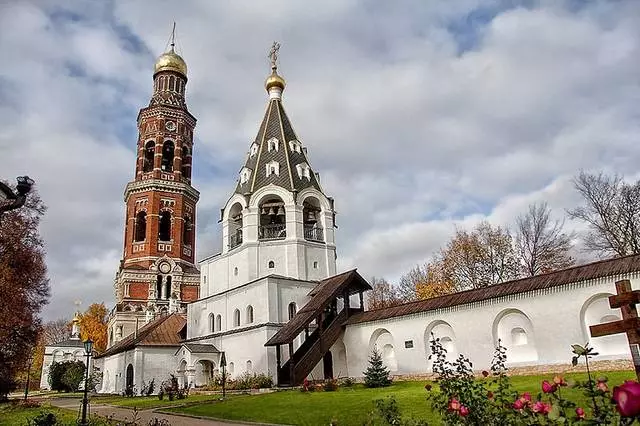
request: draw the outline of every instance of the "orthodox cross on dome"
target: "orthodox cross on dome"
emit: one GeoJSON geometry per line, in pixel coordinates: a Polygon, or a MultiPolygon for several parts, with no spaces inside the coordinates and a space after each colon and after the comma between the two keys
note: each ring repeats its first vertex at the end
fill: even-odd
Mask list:
{"type": "Polygon", "coordinates": [[[175,51],[175,35],[176,23],[174,20],[173,25],[170,40],[171,53],[175,51]]]}
{"type": "Polygon", "coordinates": [[[274,41],[271,48],[268,56],[271,62],[271,68],[274,70],[278,69],[277,68],[277,61],[280,47],[282,46],[276,41],[274,41]]]}
{"type": "Polygon", "coordinates": [[[636,373],[640,381],[640,319],[638,315],[636,304],[640,302],[640,290],[631,290],[631,285],[629,280],[622,280],[615,283],[617,295],[613,295],[608,298],[610,307],[613,309],[620,308],[623,319],[616,321],[595,325],[589,327],[590,333],[592,337],[599,337],[622,333],[626,333],[636,373]]]}

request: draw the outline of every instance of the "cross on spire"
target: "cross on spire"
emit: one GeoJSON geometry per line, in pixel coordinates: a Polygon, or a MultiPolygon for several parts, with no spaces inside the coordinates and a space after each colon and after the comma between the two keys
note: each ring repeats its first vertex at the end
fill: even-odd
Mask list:
{"type": "Polygon", "coordinates": [[[171,35],[171,40],[170,44],[171,48],[171,51],[174,52],[175,44],[175,35],[176,23],[174,20],[171,35]]]}
{"type": "Polygon", "coordinates": [[[274,41],[271,48],[268,56],[271,62],[271,67],[274,72],[277,68],[277,62],[279,51],[281,44],[276,41],[274,41]]]}

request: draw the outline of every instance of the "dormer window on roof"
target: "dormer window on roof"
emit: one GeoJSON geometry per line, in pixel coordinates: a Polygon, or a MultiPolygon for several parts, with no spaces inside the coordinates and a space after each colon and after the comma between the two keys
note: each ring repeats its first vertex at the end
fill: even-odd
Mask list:
{"type": "Polygon", "coordinates": [[[251,145],[250,150],[250,157],[252,157],[256,155],[258,151],[259,145],[255,142],[251,145]]]}
{"type": "Polygon", "coordinates": [[[310,168],[308,164],[304,163],[296,164],[296,168],[299,178],[302,179],[307,178],[305,179],[310,180],[311,174],[310,168]]]}
{"type": "Polygon", "coordinates": [[[276,175],[277,176],[279,175],[279,171],[280,165],[277,161],[272,161],[266,164],[266,176],[276,175]]]}
{"type": "Polygon", "coordinates": [[[293,152],[301,153],[302,151],[302,147],[300,142],[296,140],[292,140],[290,141],[289,142],[290,150],[293,152]]]}
{"type": "Polygon", "coordinates": [[[279,149],[279,141],[277,138],[273,137],[267,141],[268,145],[268,150],[269,152],[273,150],[278,151],[279,149]]]}
{"type": "Polygon", "coordinates": [[[245,167],[241,170],[240,175],[240,184],[244,184],[249,181],[249,180],[251,176],[252,170],[246,167],[245,167]]]}

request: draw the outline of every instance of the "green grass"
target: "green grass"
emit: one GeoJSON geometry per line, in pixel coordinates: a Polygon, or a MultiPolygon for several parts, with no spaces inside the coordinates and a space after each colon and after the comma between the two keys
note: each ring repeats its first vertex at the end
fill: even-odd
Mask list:
{"type": "Polygon", "coordinates": [[[142,409],[146,409],[164,407],[169,407],[177,405],[191,404],[197,402],[212,401],[220,398],[220,395],[191,395],[187,398],[182,400],[176,399],[170,402],[166,395],[163,400],[159,400],[157,396],[141,397],[106,396],[95,396],[91,397],[91,404],[107,404],[116,406],[142,409]]]}
{"type": "MultiPolygon", "coordinates": [[[[234,396],[222,402],[214,401],[191,406],[170,408],[166,411],[192,415],[234,420],[240,420],[295,425],[315,425],[328,424],[334,418],[341,426],[362,425],[374,410],[374,400],[394,395],[404,416],[425,419],[431,424],[440,424],[439,416],[431,411],[424,388],[425,381],[421,382],[398,382],[387,388],[368,389],[360,385],[349,388],[342,388],[335,392],[318,392],[304,393],[297,390],[282,391],[268,394],[234,396]]],[[[551,380],[554,375],[538,375],[534,376],[515,376],[510,379],[514,388],[521,392],[530,391],[534,399],[541,390],[540,385],[542,380],[551,380]]],[[[635,373],[627,370],[617,372],[595,373],[595,377],[608,376],[610,388],[626,380],[635,378],[635,373]]],[[[570,398],[580,405],[587,406],[587,399],[579,390],[562,388],[563,396],[570,398]]],[[[586,380],[586,373],[564,374],[565,379],[586,380]]]]}
{"type": "Polygon", "coordinates": [[[27,425],[27,421],[32,419],[39,415],[41,411],[52,412],[62,424],[74,424],[77,418],[77,414],[75,411],[57,408],[44,404],[38,408],[26,408],[19,406],[15,406],[11,404],[0,404],[0,426],[16,426],[27,425]]]}

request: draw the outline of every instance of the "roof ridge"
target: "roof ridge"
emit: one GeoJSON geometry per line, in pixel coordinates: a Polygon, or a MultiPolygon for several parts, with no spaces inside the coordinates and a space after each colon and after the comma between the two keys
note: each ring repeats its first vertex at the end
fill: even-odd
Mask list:
{"type": "Polygon", "coordinates": [[[284,131],[283,124],[283,120],[281,112],[281,103],[276,99],[276,103],[278,115],[278,122],[282,138],[282,146],[285,154],[285,158],[287,165],[287,169],[289,176],[289,180],[291,187],[291,191],[295,191],[295,187],[293,181],[293,174],[291,160],[288,152],[287,145],[286,137],[284,131]]]}

